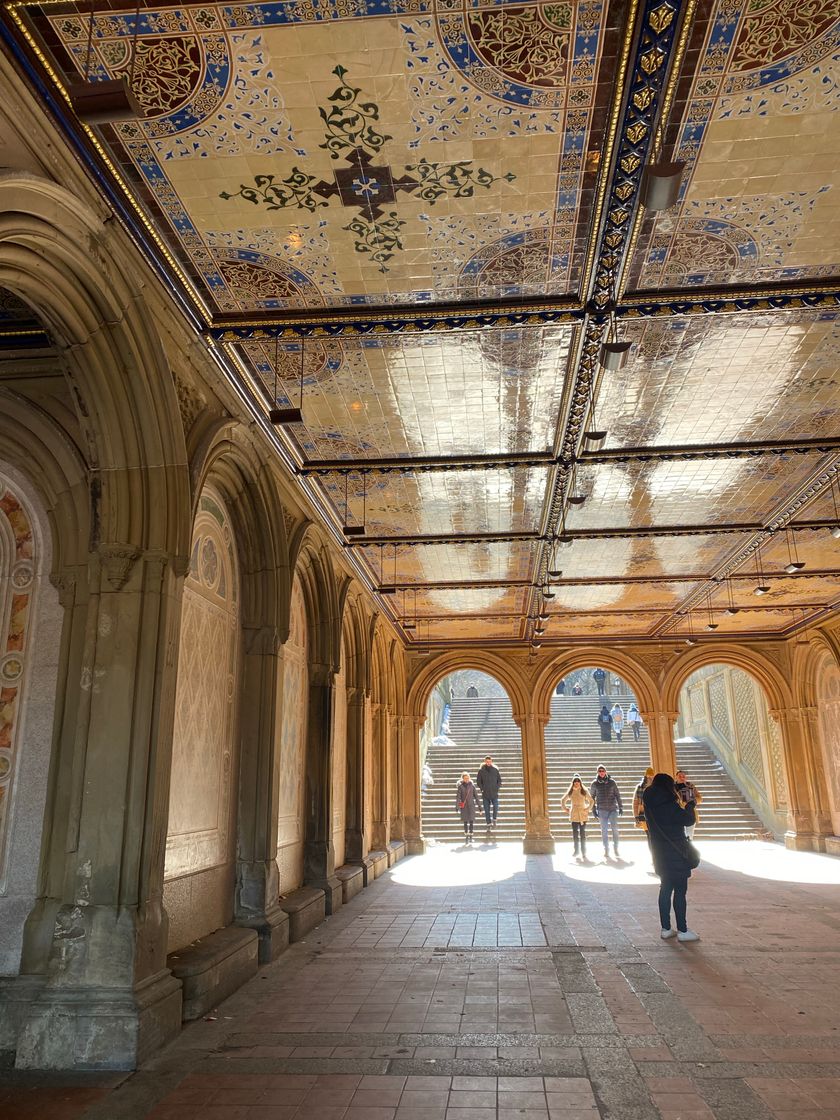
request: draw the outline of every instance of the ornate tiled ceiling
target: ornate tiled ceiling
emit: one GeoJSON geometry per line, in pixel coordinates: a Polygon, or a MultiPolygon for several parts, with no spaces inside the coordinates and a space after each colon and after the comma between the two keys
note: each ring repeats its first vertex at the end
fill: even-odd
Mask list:
{"type": "MultiPolygon", "coordinates": [[[[840,462],[840,126],[840,11],[835,0],[573,0],[527,3],[498,0],[297,0],[235,5],[129,6],[95,0],[89,69],[95,80],[129,74],[143,118],[90,129],[65,109],[65,128],[111,190],[142,245],[193,310],[266,425],[269,406],[302,406],[303,421],[278,430],[289,461],[329,526],[410,643],[513,643],[532,639],[537,612],[550,615],[545,641],[700,633],[712,612],[720,635],[784,634],[831,609],[838,599],[837,473],[840,462]],[[638,202],[642,169],[654,151],[687,162],[678,204],[655,215],[638,202]],[[599,368],[598,351],[613,308],[619,335],[633,343],[630,361],[615,373],[599,368]],[[761,569],[772,590],[758,600],[752,592],[761,569]],[[586,441],[583,432],[606,429],[603,448],[586,441]],[[793,552],[806,567],[787,574],[793,552]]],[[[44,78],[61,88],[87,69],[89,18],[82,5],[48,2],[5,6],[6,41],[44,78]]]]}

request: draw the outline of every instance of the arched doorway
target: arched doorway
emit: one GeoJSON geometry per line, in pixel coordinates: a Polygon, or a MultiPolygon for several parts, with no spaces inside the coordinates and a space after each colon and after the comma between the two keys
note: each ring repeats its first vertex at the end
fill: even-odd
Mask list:
{"type": "Polygon", "coordinates": [[[703,665],[688,676],[679,692],[679,716],[676,732],[676,764],[703,794],[696,836],[708,839],[739,839],[762,835],[782,838],[787,827],[788,799],[781,734],[777,721],[771,717],[766,695],[759,681],[741,667],[723,662],[703,665]]]}
{"type": "Polygon", "coordinates": [[[815,693],[817,713],[817,721],[833,837],[827,843],[827,850],[836,855],[840,853],[840,843],[837,839],[840,835],[840,669],[831,654],[825,651],[820,658],[815,675],[815,693]]]}
{"type": "MultiPolygon", "coordinates": [[[[558,677],[552,691],[550,717],[545,732],[545,748],[549,809],[552,833],[559,844],[571,843],[572,833],[568,812],[562,808],[562,800],[576,774],[580,775],[584,788],[588,790],[595,779],[598,766],[603,765],[618,785],[624,810],[621,831],[629,839],[632,828],[632,801],[634,791],[650,762],[650,739],[634,689],[621,675],[598,663],[575,668],[558,677]]],[[[591,818],[587,831],[588,855],[597,854],[602,850],[599,822],[591,818]]]]}
{"type": "Polygon", "coordinates": [[[280,894],[285,894],[301,886],[304,875],[304,835],[303,831],[305,762],[308,704],[308,636],[305,601],[298,575],[292,580],[289,635],[283,649],[283,680],[280,737],[280,779],[278,795],[277,859],[280,894]]]}
{"type": "Polygon", "coordinates": [[[456,790],[462,771],[468,771],[475,782],[486,755],[490,755],[502,778],[498,816],[493,830],[487,830],[481,797],[475,827],[476,838],[482,842],[521,841],[525,831],[525,805],[524,800],[521,732],[515,721],[510,698],[502,685],[493,677],[477,670],[457,670],[441,678],[433,688],[427,702],[426,721],[420,733],[421,823],[423,836],[428,841],[455,843],[464,840],[463,827],[455,805],[456,790]]]}

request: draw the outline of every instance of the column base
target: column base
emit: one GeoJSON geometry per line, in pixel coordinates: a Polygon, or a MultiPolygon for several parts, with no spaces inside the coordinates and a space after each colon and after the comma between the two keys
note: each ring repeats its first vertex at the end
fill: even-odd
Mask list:
{"type": "Polygon", "coordinates": [[[406,840],[408,855],[421,855],[425,854],[427,847],[425,839],[422,835],[418,837],[411,837],[406,840]]]}
{"type": "Polygon", "coordinates": [[[363,870],[364,882],[364,887],[367,887],[374,879],[373,862],[368,855],[359,859],[351,859],[346,861],[350,865],[360,866],[363,870]]]}
{"type": "Polygon", "coordinates": [[[44,988],[27,1010],[19,1033],[15,1065],[21,1069],[131,1070],[180,1032],[182,1008],[181,983],[167,970],[163,970],[131,990],[107,988],[44,988]]]}
{"type": "Polygon", "coordinates": [[[840,836],[836,835],[828,835],[823,837],[825,844],[824,851],[828,854],[834,856],[840,856],[840,836]]]}
{"type": "Polygon", "coordinates": [[[259,941],[258,960],[260,965],[266,964],[275,960],[289,947],[289,915],[276,905],[268,910],[264,916],[238,919],[236,925],[253,929],[258,933],[259,941]]]}
{"type": "Polygon", "coordinates": [[[527,855],[555,854],[555,841],[551,833],[539,835],[526,835],[523,839],[523,853],[527,855]]]}
{"type": "Polygon", "coordinates": [[[822,852],[827,851],[827,841],[833,838],[807,832],[787,832],[784,836],[784,844],[788,850],[822,852]]]}
{"type": "Polygon", "coordinates": [[[324,879],[312,880],[307,880],[305,886],[315,887],[324,891],[325,899],[325,915],[329,916],[337,912],[343,901],[343,889],[341,881],[334,875],[324,879]]]}

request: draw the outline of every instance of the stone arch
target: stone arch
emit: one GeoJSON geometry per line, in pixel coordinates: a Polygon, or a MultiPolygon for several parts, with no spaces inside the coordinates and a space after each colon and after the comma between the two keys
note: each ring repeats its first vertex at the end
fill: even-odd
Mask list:
{"type": "Polygon", "coordinates": [[[794,658],[794,675],[803,723],[812,742],[812,761],[814,772],[811,784],[820,828],[831,835],[827,848],[834,854],[840,854],[840,842],[833,839],[840,836],[840,661],[835,647],[826,634],[817,631],[812,633],[808,644],[796,647],[794,658]]]}
{"type": "Polygon", "coordinates": [[[289,629],[283,651],[282,696],[279,706],[280,710],[278,806],[275,828],[279,893],[287,893],[302,885],[304,875],[303,826],[307,728],[309,701],[309,681],[308,670],[309,656],[306,606],[299,578],[294,576],[290,592],[289,629]]]}
{"type": "Polygon", "coordinates": [[[97,214],[59,185],[34,176],[18,173],[0,178],[0,283],[36,310],[62,353],[62,365],[71,386],[85,442],[84,453],[91,481],[91,546],[115,544],[185,559],[190,542],[189,491],[185,445],[174,382],[135,271],[97,214]]]}
{"type": "Polygon", "coordinates": [[[565,651],[549,662],[541,669],[533,687],[533,707],[538,717],[547,721],[551,714],[551,700],[557,681],[575,670],[592,666],[601,666],[606,670],[619,676],[630,685],[638,701],[640,710],[650,716],[660,707],[656,685],[647,672],[635,659],[620,651],[607,649],[601,646],[577,648],[565,651]]]}
{"type": "Polygon", "coordinates": [[[688,677],[697,670],[711,664],[727,664],[741,669],[757,680],[764,690],[772,711],[790,707],[793,699],[789,683],[782,671],[771,659],[758,650],[732,643],[708,645],[704,643],[681,654],[669,667],[664,678],[661,691],[663,709],[668,712],[677,712],[680,691],[688,677]]]}
{"type": "Polygon", "coordinates": [[[339,659],[342,614],[339,589],[330,552],[320,534],[310,522],[301,527],[292,544],[291,555],[295,557],[293,569],[299,580],[305,603],[308,629],[310,666],[320,665],[325,672],[333,673],[337,670],[339,659]]]}
{"type": "Polygon", "coordinates": [[[438,654],[422,665],[409,679],[406,707],[406,713],[419,728],[425,719],[426,706],[432,690],[441,678],[458,669],[473,668],[492,676],[504,687],[511,701],[515,720],[520,723],[531,710],[530,691],[527,683],[515,670],[509,661],[491,653],[471,650],[452,650],[438,654]]]}

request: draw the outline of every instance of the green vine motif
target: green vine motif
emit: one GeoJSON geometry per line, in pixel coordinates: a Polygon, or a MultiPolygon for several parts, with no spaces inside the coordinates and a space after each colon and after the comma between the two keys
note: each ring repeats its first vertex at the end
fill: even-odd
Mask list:
{"type": "Polygon", "coordinates": [[[315,179],[294,166],[291,176],[275,183],[275,176],[270,174],[255,176],[253,187],[241,185],[239,191],[234,194],[221,192],[220,197],[226,200],[239,197],[256,205],[265,204],[268,210],[279,210],[289,208],[304,209],[312,213],[318,207],[327,206],[327,201],[318,198],[312,193],[311,186],[315,179]]]}
{"type": "Polygon", "coordinates": [[[361,254],[370,254],[372,260],[380,265],[379,271],[383,273],[388,271],[384,264],[393,257],[395,250],[402,250],[403,246],[400,239],[400,230],[407,223],[399,218],[393,210],[387,217],[372,221],[361,216],[354,218],[348,226],[341,228],[355,235],[354,250],[361,254]]]}
{"type": "Polygon", "coordinates": [[[358,102],[360,89],[352,87],[344,81],[346,69],[338,65],[332,72],[340,79],[341,84],[328,99],[334,106],[328,110],[319,107],[319,113],[327,128],[325,142],[319,147],[330,152],[331,159],[338,159],[342,152],[355,150],[360,147],[372,153],[379,152],[385,143],[393,137],[375,131],[370,122],[379,120],[379,106],[372,102],[358,102]]]}
{"type": "Polygon", "coordinates": [[[460,198],[472,197],[477,187],[488,189],[493,183],[500,181],[513,182],[516,177],[512,172],[502,176],[495,176],[484,168],[474,168],[471,161],[461,161],[449,164],[432,163],[422,158],[417,165],[407,167],[406,172],[416,174],[421,183],[413,194],[431,204],[445,196],[460,198]]]}

